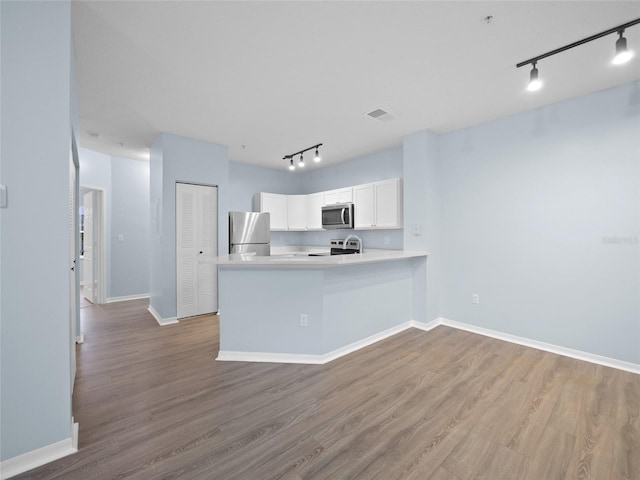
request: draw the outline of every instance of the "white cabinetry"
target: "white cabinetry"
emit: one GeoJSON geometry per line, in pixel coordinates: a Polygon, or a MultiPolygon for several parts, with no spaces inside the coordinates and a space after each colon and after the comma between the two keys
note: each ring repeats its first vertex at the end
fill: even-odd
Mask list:
{"type": "Polygon", "coordinates": [[[287,205],[287,228],[290,230],[304,230],[307,228],[306,211],[306,195],[286,195],[287,205]]]}
{"type": "Polygon", "coordinates": [[[307,230],[322,230],[322,221],[321,208],[324,204],[324,192],[312,194],[306,196],[306,224],[307,230]]]}
{"type": "Polygon", "coordinates": [[[348,187],[324,192],[324,205],[327,205],[343,203],[349,203],[353,201],[353,187],[348,187]]]}
{"type": "Polygon", "coordinates": [[[256,201],[255,210],[262,212],[266,212],[270,213],[270,223],[272,231],[284,230],[288,230],[288,206],[287,195],[267,193],[259,193],[256,197],[256,201]]]}
{"type": "Polygon", "coordinates": [[[375,228],[375,212],[374,208],[375,204],[374,199],[374,188],[373,184],[364,184],[353,188],[354,196],[354,228],[359,229],[375,228]]]}
{"type": "Polygon", "coordinates": [[[402,227],[402,206],[400,180],[397,178],[354,187],[354,225],[355,229],[397,229],[402,227]]]}
{"type": "Polygon", "coordinates": [[[400,179],[393,179],[306,195],[288,195],[268,193],[258,193],[255,197],[254,210],[271,213],[271,231],[293,231],[322,230],[321,211],[321,206],[342,203],[354,202],[354,228],[362,230],[369,229],[397,229],[402,228],[402,197],[400,179]]]}

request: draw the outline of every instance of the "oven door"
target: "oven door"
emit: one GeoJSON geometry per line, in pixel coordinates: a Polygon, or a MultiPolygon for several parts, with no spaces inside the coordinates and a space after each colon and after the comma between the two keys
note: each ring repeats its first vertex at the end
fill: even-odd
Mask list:
{"type": "Polygon", "coordinates": [[[347,204],[340,204],[324,206],[322,208],[322,227],[325,229],[349,229],[353,228],[353,204],[349,203],[347,204]]]}

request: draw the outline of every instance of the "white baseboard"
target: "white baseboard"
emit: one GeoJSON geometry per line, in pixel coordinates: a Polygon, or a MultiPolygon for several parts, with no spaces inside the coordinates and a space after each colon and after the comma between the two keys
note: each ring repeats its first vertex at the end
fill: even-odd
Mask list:
{"type": "Polygon", "coordinates": [[[218,361],[233,361],[254,362],[277,363],[315,364],[323,364],[322,355],[274,353],[260,352],[226,351],[220,350],[216,359],[218,361]]]}
{"type": "Polygon", "coordinates": [[[418,321],[413,321],[415,320],[410,321],[410,326],[417,329],[425,331],[429,331],[435,328],[440,325],[441,325],[441,320],[442,319],[438,318],[430,322],[426,323],[418,321]]]}
{"type": "Polygon", "coordinates": [[[166,325],[179,323],[176,317],[162,318],[158,312],[150,305],[149,305],[147,309],[149,312],[154,318],[160,326],[164,326],[166,325]]]}
{"type": "Polygon", "coordinates": [[[107,298],[106,301],[107,304],[112,303],[134,300],[143,299],[148,299],[150,295],[148,293],[144,294],[130,295],[126,296],[112,297],[107,298]]]}
{"type": "Polygon", "coordinates": [[[220,351],[217,360],[222,361],[238,361],[313,364],[324,364],[396,334],[409,328],[416,328],[424,331],[428,331],[442,325],[517,344],[584,361],[638,374],[640,374],[640,365],[555,345],[529,339],[505,333],[439,317],[431,322],[426,323],[412,320],[325,354],[319,355],[230,351],[220,351]]]}
{"type": "Polygon", "coordinates": [[[640,365],[594,354],[521,337],[501,332],[443,318],[438,318],[439,324],[462,330],[529,347],[572,358],[617,369],[626,371],[640,375],[640,365]]]}
{"type": "MultiPolygon", "coordinates": [[[[75,421],[72,425],[72,448],[74,448],[76,452],[78,448],[79,428],[79,423],[75,421]]],[[[72,416],[72,423],[73,421],[74,420],[72,416]]]]}
{"type": "Polygon", "coordinates": [[[408,321],[398,325],[350,344],[327,353],[322,356],[324,360],[322,363],[327,363],[341,357],[373,344],[397,334],[411,327],[411,322],[408,321]]]}
{"type": "Polygon", "coordinates": [[[412,327],[411,322],[408,321],[388,329],[327,353],[318,355],[256,352],[228,351],[220,351],[216,360],[221,361],[235,361],[258,362],[283,363],[312,364],[325,364],[353,352],[401,332],[412,327]]]}
{"type": "Polygon", "coordinates": [[[4,461],[0,462],[0,480],[4,480],[19,474],[30,470],[64,457],[77,452],[78,423],[74,423],[72,429],[72,437],[63,440],[9,459],[4,461]]]}

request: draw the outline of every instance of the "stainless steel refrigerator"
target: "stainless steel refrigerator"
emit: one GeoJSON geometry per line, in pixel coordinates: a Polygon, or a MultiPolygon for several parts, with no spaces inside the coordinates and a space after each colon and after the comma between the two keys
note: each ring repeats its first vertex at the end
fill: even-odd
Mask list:
{"type": "Polygon", "coordinates": [[[243,253],[254,254],[260,256],[270,256],[270,213],[248,212],[229,212],[229,253],[243,253]]]}

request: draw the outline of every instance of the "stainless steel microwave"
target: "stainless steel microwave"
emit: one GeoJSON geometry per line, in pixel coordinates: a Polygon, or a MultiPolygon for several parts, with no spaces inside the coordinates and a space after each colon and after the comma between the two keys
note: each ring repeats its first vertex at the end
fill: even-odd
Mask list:
{"type": "Polygon", "coordinates": [[[354,227],[353,219],[354,207],[353,203],[344,203],[340,204],[327,205],[322,207],[322,228],[327,229],[353,229],[354,227]]]}

